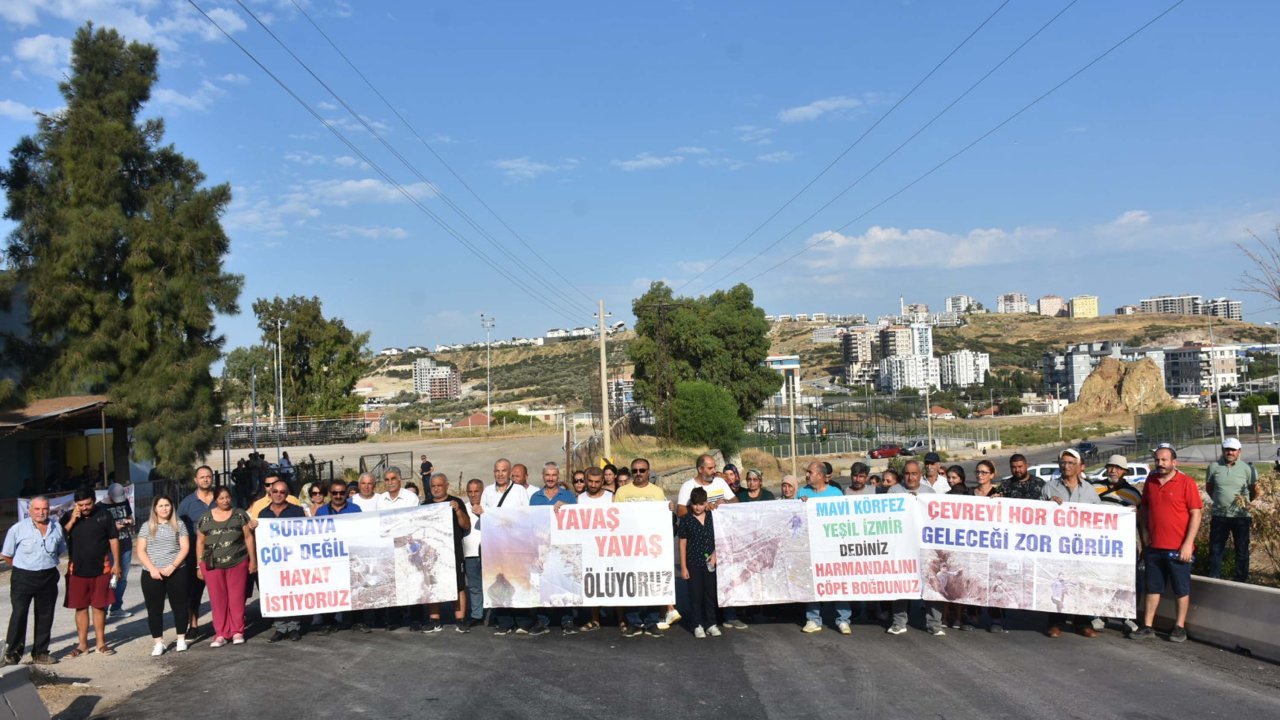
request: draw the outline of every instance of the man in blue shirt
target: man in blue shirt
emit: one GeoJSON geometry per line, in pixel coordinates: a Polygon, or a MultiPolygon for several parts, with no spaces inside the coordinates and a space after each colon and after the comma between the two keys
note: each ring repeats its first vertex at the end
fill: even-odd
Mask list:
{"type": "Polygon", "coordinates": [[[329,487],[330,502],[316,510],[316,516],[334,515],[361,512],[361,508],[357,505],[348,501],[347,492],[347,483],[343,480],[334,480],[329,487]]]}
{"type": "Polygon", "coordinates": [[[60,524],[49,521],[49,503],[47,498],[42,496],[31,499],[28,509],[29,518],[20,521],[9,529],[0,552],[0,557],[11,563],[11,590],[12,612],[7,633],[3,665],[14,665],[20,662],[24,649],[28,614],[31,603],[35,602],[35,628],[32,649],[32,661],[37,664],[53,664],[57,662],[49,653],[52,626],[57,600],[59,557],[66,552],[66,544],[60,524]]]}
{"type": "MultiPolygon", "coordinates": [[[[283,479],[277,476],[267,489],[270,503],[259,512],[258,519],[285,518],[305,518],[306,514],[301,506],[290,504],[287,500],[289,493],[289,484],[283,479]]],[[[293,642],[301,639],[301,617],[283,617],[273,620],[274,633],[266,642],[276,643],[287,638],[293,642]]]]}
{"type": "MultiPolygon", "coordinates": [[[[201,517],[215,506],[213,487],[214,473],[210,466],[202,465],[196,469],[194,481],[197,488],[178,504],[178,519],[186,525],[189,538],[193,541],[197,534],[196,525],[201,517]]],[[[205,583],[197,577],[197,554],[193,551],[187,554],[188,602],[190,616],[186,640],[190,643],[198,638],[198,622],[205,583]]]]}
{"type": "MultiPolygon", "coordinates": [[[[811,602],[806,604],[806,622],[801,631],[807,633],[816,633],[823,629],[821,613],[824,606],[833,608],[836,615],[836,627],[842,635],[850,635],[852,631],[851,626],[852,611],[850,601],[834,601],[832,602],[811,602]]],[[[807,485],[798,491],[797,498],[804,500],[844,496],[843,491],[837,486],[830,484],[826,463],[816,461],[809,464],[806,471],[807,485]]]]}
{"type": "MultiPolygon", "coordinates": [[[[554,462],[546,462],[542,475],[544,487],[529,494],[528,506],[550,506],[556,509],[565,504],[577,504],[577,497],[572,491],[562,488],[559,483],[560,471],[558,464],[554,462]]],[[[551,608],[543,607],[535,611],[536,624],[527,631],[532,635],[540,635],[549,632],[551,608]]],[[[570,635],[579,633],[574,620],[575,608],[556,608],[560,615],[560,621],[563,634],[570,635]]]]}

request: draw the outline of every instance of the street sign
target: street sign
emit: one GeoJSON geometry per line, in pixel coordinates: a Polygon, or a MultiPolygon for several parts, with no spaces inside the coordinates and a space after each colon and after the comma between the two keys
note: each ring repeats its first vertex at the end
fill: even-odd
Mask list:
{"type": "Polygon", "coordinates": [[[1280,415],[1280,405],[1261,405],[1256,408],[1260,417],[1280,415]]]}
{"type": "Polygon", "coordinates": [[[1249,413],[1231,413],[1224,415],[1225,425],[1228,427],[1250,427],[1252,424],[1252,415],[1249,413]]]}

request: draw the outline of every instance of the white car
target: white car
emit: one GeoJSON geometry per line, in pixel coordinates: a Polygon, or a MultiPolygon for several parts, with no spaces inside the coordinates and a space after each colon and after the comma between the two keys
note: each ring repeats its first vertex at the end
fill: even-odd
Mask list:
{"type": "Polygon", "coordinates": [[[1033,477],[1036,477],[1042,480],[1048,480],[1059,473],[1059,467],[1057,463],[1049,463],[1036,465],[1028,467],[1028,474],[1033,477]]]}
{"type": "MultiPolygon", "coordinates": [[[[1145,482],[1150,472],[1149,466],[1144,463],[1130,463],[1126,472],[1124,478],[1130,485],[1138,486],[1145,482]]],[[[1107,479],[1106,469],[1104,468],[1087,476],[1090,481],[1099,481],[1107,479]]]]}

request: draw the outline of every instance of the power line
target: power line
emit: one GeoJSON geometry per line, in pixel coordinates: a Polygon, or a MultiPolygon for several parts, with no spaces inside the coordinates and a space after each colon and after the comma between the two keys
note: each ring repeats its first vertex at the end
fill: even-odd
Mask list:
{"type": "Polygon", "coordinates": [[[1079,1],[1072,0],[1049,19],[992,67],[927,121],[876,163],[838,193],[771,243],[726,274],[724,280],[754,262],[779,244],[845,195],[897,154],[1003,66],[1079,1]]]}
{"type": "Polygon", "coordinates": [[[553,293],[558,304],[574,313],[574,302],[554,284],[547,282],[476,222],[461,207],[457,205],[434,183],[427,178],[406,158],[394,147],[334,89],[320,77],[241,0],[237,0],[237,4],[318,83],[337,100],[350,115],[354,118],[387,150],[394,156],[416,177],[427,186],[471,227],[511,261],[544,285],[549,292],[553,293]]]}
{"type": "Polygon", "coordinates": [[[574,283],[564,276],[518,233],[487,203],[470,186],[416,129],[389,101],[382,93],[297,2],[290,0],[293,6],[329,44],[333,49],[413,135],[468,192],[487,211],[518,241],[558,278],[567,286],[571,287],[590,303],[591,298],[574,283]]]}
{"type": "Polygon", "coordinates": [[[1011,0],[1005,0],[922,77],[917,81],[913,87],[887,110],[852,143],[841,152],[818,173],[746,236],[730,248],[712,263],[676,288],[677,292],[718,265],[776,218],[856,147],[901,105],[910,97],[998,14],[1008,5],[1011,0]]]}
{"type": "Polygon", "coordinates": [[[333,134],[350,150],[365,162],[413,205],[437,224],[447,233],[496,272],[523,289],[548,308],[574,322],[578,321],[572,314],[568,314],[553,304],[534,288],[527,285],[519,278],[508,274],[504,269],[447,223],[444,219],[427,207],[349,139],[328,122],[308,103],[304,100],[250,51],[229,33],[215,20],[205,12],[195,0],[187,1],[226,38],[234,44],[254,63],[310,114],[333,134]]]}
{"type": "MultiPolygon", "coordinates": [[[[990,129],[910,182],[875,204],[859,215],[834,230],[835,233],[842,231],[908,190],[963,154],[1086,71],[1181,5],[1186,0],[1178,0],[1081,67],[990,129]]],[[[804,245],[801,249],[777,263],[745,280],[749,283],[776,269],[816,246],[822,240],[820,238],[804,245]]]]}

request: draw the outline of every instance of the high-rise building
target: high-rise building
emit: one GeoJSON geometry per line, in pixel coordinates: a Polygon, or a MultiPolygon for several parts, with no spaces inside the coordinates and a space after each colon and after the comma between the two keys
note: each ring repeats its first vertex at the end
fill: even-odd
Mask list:
{"type": "Polygon", "coordinates": [[[418,358],[413,365],[413,387],[416,394],[432,400],[441,399],[458,399],[461,394],[460,375],[457,369],[451,366],[438,364],[431,358],[418,358]]]}
{"type": "Polygon", "coordinates": [[[878,326],[863,326],[848,327],[841,338],[843,363],[845,368],[846,382],[851,385],[866,384],[874,380],[875,368],[873,356],[873,341],[878,331],[878,326]]]}
{"type": "Polygon", "coordinates": [[[765,360],[766,366],[782,374],[784,379],[782,385],[777,393],[767,401],[769,404],[782,405],[790,402],[790,398],[795,397],[799,403],[801,362],[799,355],[781,355],[779,356],[768,356],[765,360]]]}
{"type": "Polygon", "coordinates": [[[945,311],[949,313],[966,313],[975,302],[973,297],[966,295],[956,295],[945,298],[945,311]]]}
{"type": "Polygon", "coordinates": [[[1047,295],[1039,298],[1037,302],[1037,313],[1043,316],[1056,317],[1063,314],[1065,304],[1062,296],[1052,295],[1047,295]]]}
{"type": "Polygon", "coordinates": [[[1242,301],[1232,300],[1224,297],[1222,298],[1215,298],[1204,302],[1202,306],[1202,314],[1207,315],[1225,318],[1238,321],[1243,321],[1242,301]]]}
{"type": "Polygon", "coordinates": [[[903,325],[893,325],[879,329],[880,357],[886,357],[913,354],[913,334],[911,328],[903,325]]]}
{"type": "Polygon", "coordinates": [[[916,355],[896,355],[883,358],[879,363],[880,383],[882,390],[896,393],[905,388],[923,389],[927,387],[941,387],[939,360],[935,357],[916,355]]]}
{"type": "Polygon", "coordinates": [[[1201,314],[1202,299],[1200,295],[1183,294],[1185,295],[1162,295],[1140,300],[1140,313],[1164,314],[1197,315],[1201,314]]]}
{"type": "Polygon", "coordinates": [[[925,323],[912,323],[909,327],[911,334],[911,354],[926,356],[933,356],[933,329],[932,325],[925,323]]]}
{"type": "Polygon", "coordinates": [[[980,384],[984,383],[990,367],[989,354],[963,349],[943,356],[940,360],[940,379],[943,387],[961,387],[980,384]]]}
{"type": "Polygon", "coordinates": [[[1239,347],[1231,345],[1211,345],[1188,342],[1181,347],[1164,349],[1164,362],[1166,390],[1170,395],[1184,397],[1202,397],[1217,389],[1234,386],[1239,383],[1238,364],[1239,347]]]}
{"type": "Polygon", "coordinates": [[[1070,317],[1075,318],[1098,318],[1098,297],[1091,295],[1080,295],[1072,298],[1070,302],[1070,317]]]}
{"type": "Polygon", "coordinates": [[[1027,296],[1022,293],[1013,292],[1001,295],[997,298],[996,305],[996,312],[1002,314],[1024,314],[1029,312],[1030,308],[1027,296]]]}

